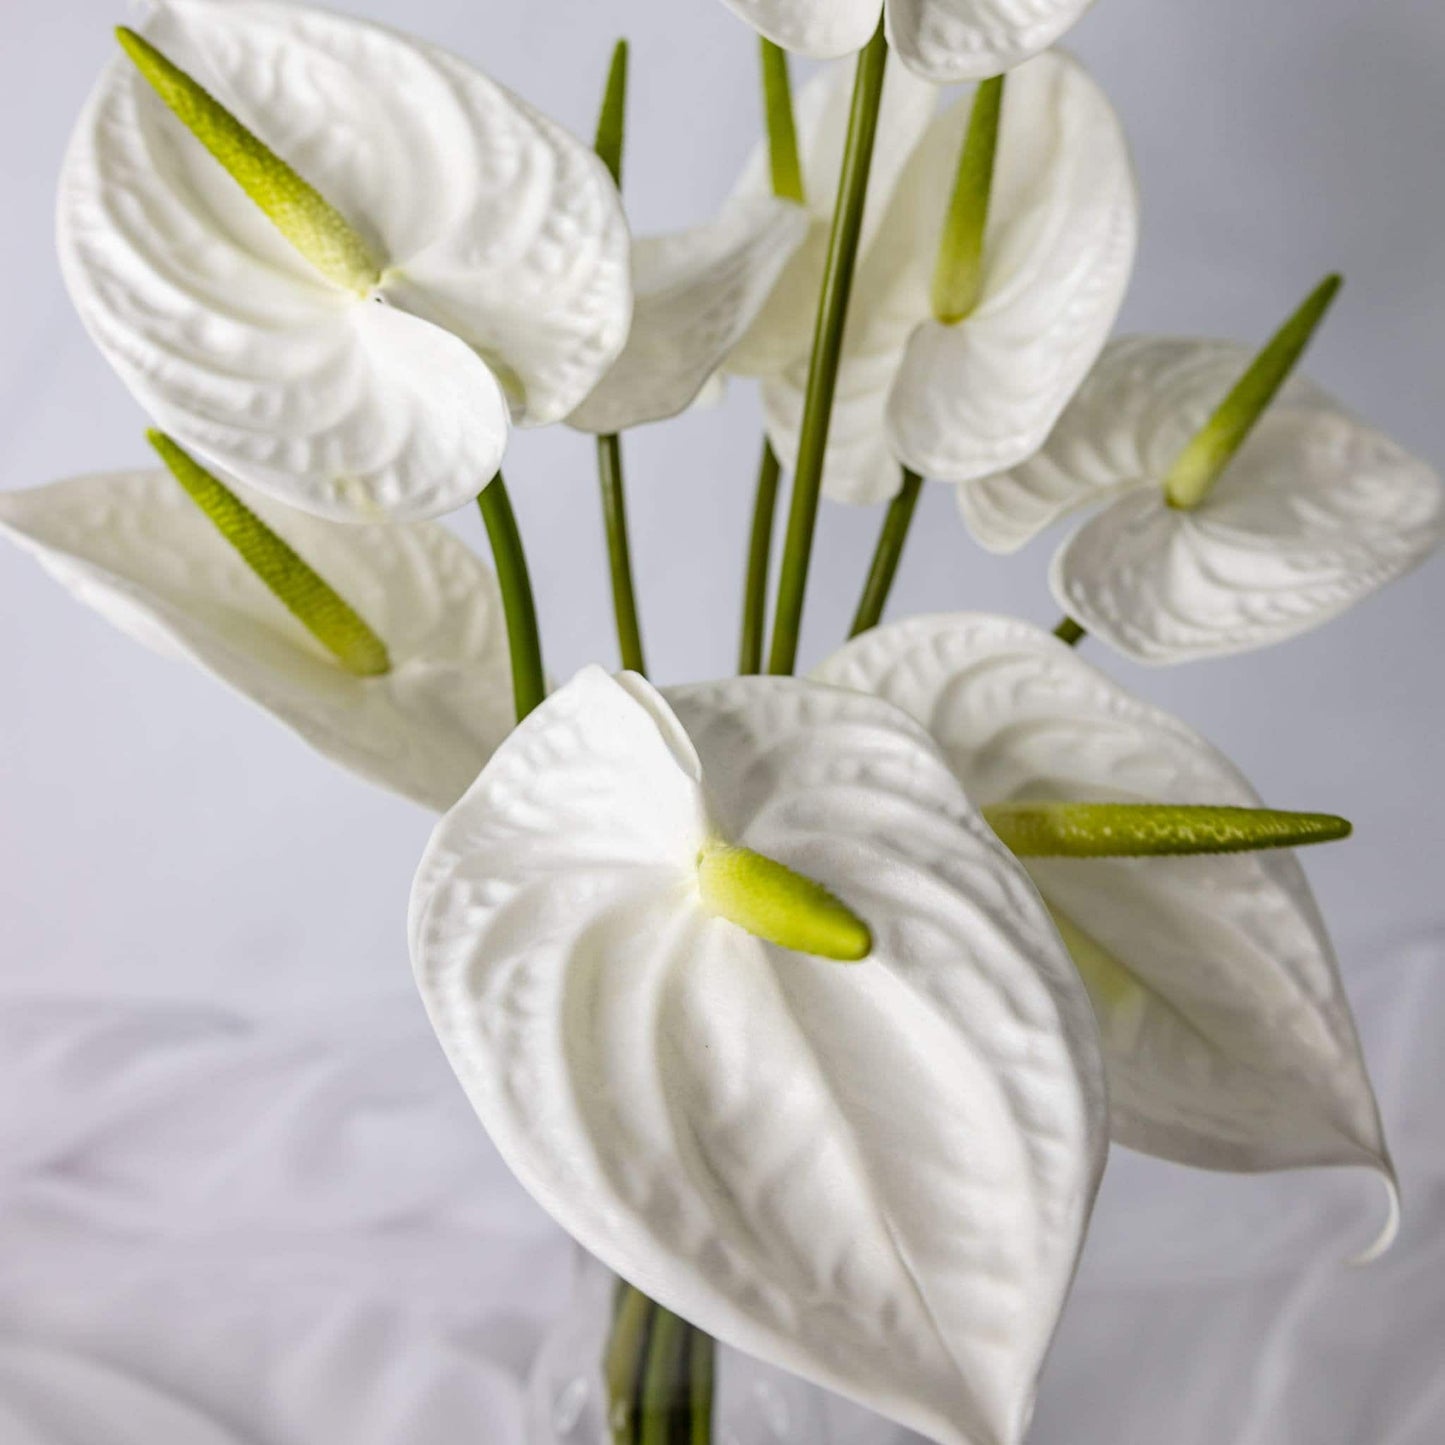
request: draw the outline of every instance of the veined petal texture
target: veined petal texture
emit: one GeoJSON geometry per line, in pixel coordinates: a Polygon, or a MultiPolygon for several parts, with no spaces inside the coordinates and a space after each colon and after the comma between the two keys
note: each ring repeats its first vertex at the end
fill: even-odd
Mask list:
{"type": "Polygon", "coordinates": [[[233,485],[238,497],[360,611],[388,648],[393,666],[384,676],[362,678],[345,671],[252,572],[167,471],[147,470],[75,478],[32,490],[0,493],[0,532],[30,552],[80,599],[153,649],[192,660],[280,719],[325,755],[370,780],[438,810],[448,808],[469,785],[513,722],[509,660],[496,579],[457,538],[438,524],[342,525],[296,512],[233,485]]]}
{"type": "Polygon", "coordinates": [[[717,1337],[838,1390],[950,1445],[1020,1440],[1038,1371],[1068,1286],[1102,1162],[1104,1109],[1093,1022],[1084,993],[1028,880],[982,824],[931,742],[898,710],[875,699],[788,679],[744,679],[656,693],[639,679],[586,670],[525,720],[436,832],[413,891],[411,936],[418,981],[442,1043],[490,1134],[523,1183],[568,1230],[623,1277],[717,1337]],[[773,947],[702,909],[696,880],[698,851],[715,835],[756,850],[823,884],[872,925],[875,952],[857,966],[828,962],[773,947]]]}
{"type": "Polygon", "coordinates": [[[286,243],[123,56],[108,66],[79,124],[62,173],[58,240],[68,288],[92,336],[147,411],[179,441],[253,486],[320,515],[347,520],[433,516],[466,502],[497,470],[511,415],[535,423],[565,417],[593,388],[625,343],[631,306],[628,232],[610,176],[586,148],[458,59],[375,26],[300,7],[249,0],[162,0],[146,35],[334,204],[382,260],[383,278],[370,298],[353,295],[321,277],[286,243]]]}
{"type": "MultiPolygon", "coordinates": [[[[1108,1066],[1113,1137],[1129,1146],[1200,1167],[1246,1171],[1325,1165],[1365,1165],[1395,1184],[1377,1110],[1334,955],[1304,875],[1291,852],[1214,857],[1098,860],[1030,859],[1027,867],[1056,917],[1095,1002],[1108,1066]]],[[[1025,623],[983,614],[914,618],[862,635],[818,669],[820,679],[885,697],[925,725],[977,805],[1019,800],[1162,802],[1259,806],[1258,795],[1224,757],[1176,719],[1137,700],[1051,636],[1025,623]]]]}
{"type": "Polygon", "coordinates": [[[1053,45],[1083,16],[1094,0],[887,0],[888,33],[891,44],[911,71],[940,84],[983,79],[1009,71],[1053,45]]]}
{"type": "Polygon", "coordinates": [[[868,42],[877,27],[883,6],[882,0],[723,0],[729,7],[761,33],[785,48],[815,58],[836,58],[860,49],[868,42]]]}

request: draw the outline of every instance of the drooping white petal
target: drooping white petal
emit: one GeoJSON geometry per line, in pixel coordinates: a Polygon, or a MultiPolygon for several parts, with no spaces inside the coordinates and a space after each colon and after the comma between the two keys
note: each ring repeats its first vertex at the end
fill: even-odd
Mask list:
{"type": "Polygon", "coordinates": [[[1094,0],[887,0],[889,41],[911,71],[940,84],[988,78],[1012,70],[1058,41],[1086,12],[1094,0]]]}
{"type": "MultiPolygon", "coordinates": [[[[1371,1088],[1332,950],[1303,872],[1290,852],[1219,857],[1100,860],[1028,859],[1028,868],[1070,941],[1098,1013],[1109,1073],[1112,1134],[1124,1144],[1197,1166],[1244,1171],[1323,1165],[1361,1165],[1378,1170],[1393,1189],[1393,1176],[1371,1088]]],[[[1259,806],[1258,796],[1227,760],[1183,724],[1134,698],[1049,635],[1012,619],[965,614],[914,619],[865,633],[818,669],[821,680],[883,696],[925,724],[973,800],[981,806],[1017,799],[1149,801],[1259,806]]]]}
{"type": "MultiPolygon", "coordinates": [[[[824,71],[799,90],[795,112],[808,208],[815,221],[804,243],[796,250],[761,311],[728,359],[728,370],[739,375],[770,376],[807,357],[811,347],[828,244],[829,229],[839,183],[851,101],[853,66],[841,65],[824,71]]],[[[887,214],[901,173],[937,109],[938,88],[919,80],[891,58],[886,73],[860,243],[862,255],[867,256],[887,214]]],[[[768,149],[764,142],[753,151],[734,192],[733,205],[772,195],[768,149]]]]}
{"type": "Polygon", "coordinates": [[[747,329],[810,228],[808,213],[797,205],[766,197],[731,202],[717,221],[680,234],[639,240],[634,250],[635,313],[627,345],[609,373],[568,420],[573,427],[603,435],[674,416],[693,403],[747,329]]]}
{"type": "Polygon", "coordinates": [[[77,596],[148,646],[191,659],[282,720],[321,752],[366,778],[433,808],[445,809],[465,790],[512,724],[512,698],[507,646],[496,580],[465,546],[441,525],[340,525],[285,508],[235,486],[235,492],[361,614],[387,647],[393,667],[385,676],[361,678],[344,671],[252,572],[168,472],[156,470],[82,477],[27,491],[0,493],[0,531],[31,553],[77,596]]]}
{"type": "Polygon", "coordinates": [[[622,348],[630,315],[629,244],[615,189],[597,158],[512,96],[450,56],[371,25],[288,5],[167,0],[147,26],[148,36],[320,190],[365,237],[386,268],[375,299],[350,296],[310,269],[161,102],[127,58],[108,67],[80,122],[62,174],[58,240],[67,283],[86,326],[143,406],[181,442],[266,492],[324,516],[355,520],[435,515],[465,502],[492,476],[505,441],[509,407],[528,421],[558,420],[589,392],[622,348]]]}
{"type": "Polygon", "coordinates": [[[1030,885],[983,827],[932,745],[901,712],[877,700],[787,679],[745,679],[657,694],[636,678],[586,670],[523,723],[436,832],[413,891],[411,938],[420,986],[439,1035],[489,1133],[525,1185],[589,1250],[653,1297],[722,1339],[848,1394],[951,1445],[1017,1442],[1026,1423],[1035,1376],[1070,1277],[1101,1161],[1102,1104],[1089,1008],[1030,885]],[[824,883],[873,926],[874,954],[852,967],[785,952],[702,910],[695,863],[713,828],[824,883]]]}
{"type": "Polygon", "coordinates": [[[860,49],[869,41],[878,26],[883,0],[723,0],[731,9],[764,35],[786,49],[819,59],[836,58],[860,49]]]}
{"type": "MultiPolygon", "coordinates": [[[[1249,366],[1253,352],[1234,342],[1131,335],[1110,342],[1037,454],[1011,469],[959,487],[960,510],[977,541],[993,552],[1012,552],[1059,519],[1079,509],[1144,485],[1160,487],[1173,463],[1249,366]]],[[[1286,384],[1275,406],[1328,405],[1328,397],[1298,372],[1286,384]]]]}
{"type": "Polygon", "coordinates": [[[1328,403],[1276,407],[1264,419],[1200,508],[1190,511],[1171,510],[1160,487],[1143,487],[1117,500],[1078,531],[1054,558],[1050,581],[1059,603],[1092,632],[1138,662],[1158,665],[1247,651],[1288,639],[1322,624],[1427,559],[1445,540],[1445,492],[1435,471],[1380,434],[1328,403]]]}
{"type": "MultiPolygon", "coordinates": [[[[1038,450],[1101,352],[1128,286],[1138,233],[1138,197],[1126,140],[1108,98],[1075,60],[1052,51],[1012,71],[1007,79],[984,259],[983,293],[976,309],[961,324],[943,325],[921,308],[888,403],[889,442],[898,458],[923,476],[965,483],[1017,464],[1038,450]]],[[[944,229],[944,217],[970,106],[965,100],[937,123],[900,183],[897,204],[916,213],[898,224],[931,263],[944,229]]],[[[913,287],[925,284],[932,271],[914,276],[913,287]]]]}

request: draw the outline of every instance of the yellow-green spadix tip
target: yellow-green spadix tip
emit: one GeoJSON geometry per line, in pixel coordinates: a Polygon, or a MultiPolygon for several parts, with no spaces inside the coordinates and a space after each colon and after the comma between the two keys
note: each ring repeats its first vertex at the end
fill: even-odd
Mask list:
{"type": "Polygon", "coordinates": [[[698,857],[698,882],[704,908],[764,940],[790,950],[840,962],[859,962],[872,951],[872,933],[866,924],[824,886],[750,849],[715,842],[704,849],[698,857]]]}

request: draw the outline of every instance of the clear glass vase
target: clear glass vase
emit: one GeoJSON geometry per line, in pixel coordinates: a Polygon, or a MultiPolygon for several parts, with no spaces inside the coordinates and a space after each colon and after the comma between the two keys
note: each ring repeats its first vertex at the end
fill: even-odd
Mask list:
{"type": "MultiPolygon", "coordinates": [[[[615,1445],[611,1425],[618,1408],[608,1384],[608,1358],[619,1306],[618,1283],[609,1271],[589,1257],[580,1256],[573,1308],[540,1349],[529,1383],[528,1445],[615,1445]]],[[[709,1379],[703,1387],[711,1397],[710,1433],[693,1433],[684,1419],[659,1432],[667,1444],[750,1445],[853,1445],[862,1439],[849,1430],[845,1439],[832,1428],[829,1396],[773,1366],[707,1341],[709,1379]]],[[[880,1423],[880,1430],[865,1445],[892,1445],[898,1436],[880,1423]]]]}

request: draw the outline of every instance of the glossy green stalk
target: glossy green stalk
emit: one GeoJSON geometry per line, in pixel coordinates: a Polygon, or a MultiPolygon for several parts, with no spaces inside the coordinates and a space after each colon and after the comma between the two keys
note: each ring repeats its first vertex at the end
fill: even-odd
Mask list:
{"type": "Polygon", "coordinates": [[[1005,76],[982,81],[977,87],[966,136],[962,149],[932,285],[932,305],[935,318],[944,325],[954,325],[971,315],[982,294],[984,241],[989,213],[1005,83],[1005,76]]]}
{"type": "Polygon", "coordinates": [[[391,664],[387,649],[367,623],[304,559],[217,479],[163,433],[152,429],[146,436],[172,475],[257,577],[346,670],[360,677],[376,677],[390,672],[391,664]]]}
{"type": "Polygon", "coordinates": [[[806,204],[806,189],[799,151],[788,57],[785,51],[767,38],[760,36],[760,57],[766,129],[768,139],[772,185],[774,196],[801,204],[806,204]]]}
{"type": "Polygon", "coordinates": [[[893,585],[922,488],[922,477],[904,468],[901,490],[888,507],[872,563],[849,636],[853,638],[879,624],[893,585]]]}
{"type": "Polygon", "coordinates": [[[604,1362],[604,1379],[608,1403],[608,1428],[613,1445],[636,1445],[640,1423],[639,1404],[643,1396],[648,1343],[656,1307],[647,1296],[623,1283],[620,1301],[615,1313],[613,1328],[604,1362]]]}
{"type": "Polygon", "coordinates": [[[477,499],[489,539],[504,607],[509,646],[516,715],[519,723],[547,697],[539,629],[525,552],[502,474],[498,473],[477,499]]]}
{"type": "Polygon", "coordinates": [[[655,1306],[641,1391],[639,1445],[674,1445],[686,1433],[691,1433],[691,1403],[687,1380],[690,1326],[678,1316],[660,1306],[655,1306]]]}
{"type": "Polygon", "coordinates": [[[336,208],[191,77],[134,30],[121,26],[116,32],[118,42],[163,102],[222,166],[290,243],[322,274],[339,286],[365,296],[380,282],[383,268],[366,242],[336,208]]]}
{"type": "Polygon", "coordinates": [[[1087,631],[1081,624],[1066,615],[1054,629],[1054,636],[1070,647],[1076,647],[1087,635],[1087,631]]]}
{"type": "MultiPolygon", "coordinates": [[[[611,433],[597,437],[598,470],[609,559],[609,571],[622,667],[643,674],[646,669],[635,590],[627,515],[621,438],[611,433]]],[[[617,185],[621,187],[624,152],[630,52],[627,40],[619,40],[614,49],[596,131],[595,150],[617,185]]]]}
{"type": "Polygon", "coordinates": [[[774,524],[781,472],[780,463],[770,443],[765,441],[759,472],[750,538],[739,661],[740,675],[755,675],[762,671],[767,602],[767,591],[774,524]]]}
{"type": "Polygon", "coordinates": [[[1240,807],[1099,803],[1019,803],[994,804],[983,809],[985,818],[1004,843],[1018,857],[1093,858],[1185,856],[1250,852],[1315,845],[1349,838],[1353,829],[1348,821],[1332,815],[1240,807]]]}
{"type": "Polygon", "coordinates": [[[1339,275],[1326,277],[1260,353],[1202,429],[1179,456],[1165,480],[1165,496],[1171,508],[1193,510],[1203,502],[1289,378],[1344,283],[1339,275]]]}
{"type": "Polygon", "coordinates": [[[858,254],[886,68],[887,44],[881,18],[877,32],[858,57],[849,124],[816,324],[802,419],[788,528],[784,548],[769,666],[771,674],[791,674],[795,665],[843,339],[858,254]]]}

